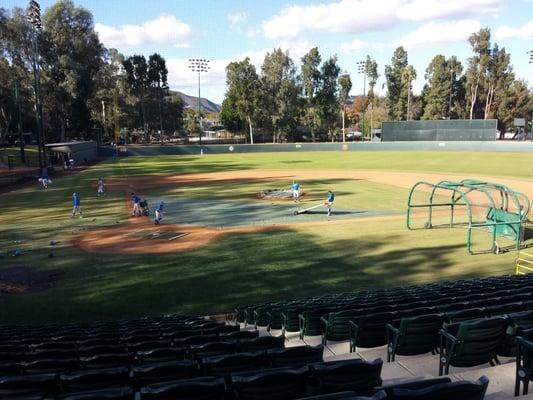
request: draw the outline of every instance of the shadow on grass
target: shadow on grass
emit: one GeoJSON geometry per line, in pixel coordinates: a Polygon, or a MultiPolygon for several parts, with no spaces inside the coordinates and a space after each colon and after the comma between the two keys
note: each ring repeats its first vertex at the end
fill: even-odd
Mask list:
{"type": "Polygon", "coordinates": [[[456,270],[449,253],[463,248],[461,244],[384,250],[391,242],[402,238],[393,236],[382,239],[339,240],[327,247],[321,246],[314,237],[287,229],[282,231],[258,233],[228,237],[209,247],[186,254],[148,255],[140,257],[93,255],[88,261],[87,254],[68,250],[53,262],[53,267],[65,269],[66,275],[56,288],[38,295],[6,296],[0,299],[3,321],[12,322],[78,321],[127,318],[168,313],[212,314],[231,311],[236,305],[271,301],[372,288],[411,284],[444,277],[461,278],[475,276],[479,271],[456,270]],[[345,257],[347,248],[356,254],[353,258],[345,257]]]}

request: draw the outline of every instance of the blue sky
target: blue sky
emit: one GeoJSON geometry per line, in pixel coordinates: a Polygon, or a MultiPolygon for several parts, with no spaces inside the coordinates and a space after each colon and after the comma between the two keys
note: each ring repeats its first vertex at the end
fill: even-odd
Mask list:
{"type": "MultiPolygon", "coordinates": [[[[298,66],[304,53],[317,45],[324,61],[328,56],[337,55],[340,67],[351,75],[354,95],[362,93],[363,85],[362,76],[356,73],[356,62],[365,59],[367,54],[378,61],[380,76],[377,88],[383,95],[384,69],[397,45],[402,45],[408,50],[409,62],[414,65],[418,76],[413,85],[415,92],[419,92],[424,84],[425,69],[435,54],[456,55],[465,64],[471,54],[467,38],[473,32],[485,27],[491,28],[492,40],[511,53],[511,60],[517,77],[533,83],[533,64],[529,64],[526,51],[533,50],[533,0],[320,0],[312,1],[290,0],[251,1],[239,0],[160,0],[156,1],[136,0],[75,0],[75,4],[83,6],[91,11],[102,42],[108,47],[115,47],[126,55],[159,53],[167,59],[170,88],[197,95],[197,77],[187,67],[189,58],[210,58],[211,70],[202,77],[202,95],[219,103],[223,100],[225,89],[225,67],[229,62],[240,60],[248,56],[259,69],[265,54],[277,47],[287,50],[298,66]]],[[[2,0],[2,7],[26,7],[28,2],[17,0],[2,0]]],[[[51,0],[40,0],[43,11],[55,2],[51,0]]]]}

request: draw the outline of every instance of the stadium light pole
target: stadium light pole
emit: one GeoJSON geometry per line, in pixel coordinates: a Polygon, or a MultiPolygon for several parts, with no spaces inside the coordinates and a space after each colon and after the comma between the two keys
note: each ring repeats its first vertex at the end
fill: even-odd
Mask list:
{"type": "MultiPolygon", "coordinates": [[[[533,142],[533,113],[531,116],[531,121],[529,121],[529,125],[532,127],[529,129],[531,134],[531,142],[533,142]]],[[[525,54],[529,54],[529,61],[527,61],[531,64],[533,64],[533,50],[529,50],[525,52],[527,53],[525,54]]],[[[526,128],[527,130],[527,127],[526,128]]]]}
{"type": "Polygon", "coordinates": [[[40,73],[38,47],[38,36],[42,29],[40,6],[38,2],[34,0],[30,0],[27,11],[27,19],[30,23],[32,27],[31,33],[32,45],[32,66],[34,78],[35,109],[36,117],[38,141],[38,151],[40,174],[46,167],[46,159],[45,144],[42,120],[42,108],[40,96],[40,73]]]}
{"type": "Polygon", "coordinates": [[[363,74],[363,78],[364,82],[363,87],[363,104],[362,123],[362,134],[363,140],[365,136],[364,132],[365,124],[365,116],[366,88],[366,82],[367,68],[366,61],[360,61],[356,63],[357,66],[357,70],[359,74],[363,74]]]}
{"type": "Polygon", "coordinates": [[[200,79],[201,73],[207,73],[210,68],[209,64],[210,60],[208,59],[189,59],[189,68],[194,72],[198,72],[198,115],[200,132],[199,133],[199,144],[202,145],[202,130],[201,105],[201,81],[200,79]]]}

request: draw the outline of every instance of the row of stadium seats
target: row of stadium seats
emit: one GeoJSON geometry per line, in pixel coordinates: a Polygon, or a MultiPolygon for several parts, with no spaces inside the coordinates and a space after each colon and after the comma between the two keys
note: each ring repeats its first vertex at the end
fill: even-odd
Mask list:
{"type": "MultiPolygon", "coordinates": [[[[0,353],[0,375],[11,375],[66,372],[81,369],[92,369],[147,364],[170,361],[187,360],[195,360],[207,357],[226,354],[233,354],[242,352],[253,353],[273,349],[283,349],[285,338],[268,336],[258,337],[251,339],[236,340],[221,337],[210,337],[206,343],[198,345],[193,344],[181,347],[165,347],[153,342],[144,342],[154,347],[152,349],[133,351],[121,346],[96,346],[80,348],[76,351],[59,347],[42,351],[25,353],[11,352],[0,353]]],[[[56,342],[56,346],[69,346],[72,344],[56,342]]],[[[257,336],[258,332],[248,332],[251,336],[257,336]]]]}
{"type": "Polygon", "coordinates": [[[134,370],[131,375],[126,368],[119,368],[65,375],[51,374],[33,375],[0,379],[0,397],[33,399],[52,398],[73,400],[106,399],[133,399],[136,392],[143,399],[154,400],[175,399],[269,399],[274,400],[302,398],[306,396],[339,393],[334,398],[352,398],[359,395],[367,395],[377,399],[415,399],[444,398],[483,399],[489,381],[483,377],[477,382],[452,382],[447,378],[422,381],[418,380],[398,385],[382,386],[381,371],[383,363],[380,359],[371,362],[356,359],[352,360],[311,363],[299,368],[290,367],[243,371],[235,363],[233,369],[207,377],[195,378],[186,375],[188,371],[194,377],[192,370],[184,365],[181,371],[166,369],[162,366],[155,367],[150,371],[142,371],[134,370]],[[156,383],[158,377],[166,381],[156,383]],[[440,393],[449,397],[437,397],[440,393]]]}
{"type": "MultiPolygon", "coordinates": [[[[504,303],[512,303],[521,302],[522,309],[533,308],[533,279],[529,277],[504,276],[495,278],[475,279],[453,283],[431,284],[414,287],[381,290],[374,292],[366,292],[323,296],[307,299],[237,307],[236,310],[237,322],[258,327],[265,327],[269,330],[280,329],[284,332],[298,332],[302,335],[311,335],[325,333],[320,323],[321,319],[328,320],[331,313],[351,312],[353,316],[359,316],[384,312],[402,312],[413,309],[433,308],[433,311],[446,312],[478,307],[494,307],[494,312],[498,312],[497,307],[504,303]]],[[[339,340],[333,338],[325,340],[339,340]]],[[[344,336],[341,340],[348,340],[344,336]]]]}

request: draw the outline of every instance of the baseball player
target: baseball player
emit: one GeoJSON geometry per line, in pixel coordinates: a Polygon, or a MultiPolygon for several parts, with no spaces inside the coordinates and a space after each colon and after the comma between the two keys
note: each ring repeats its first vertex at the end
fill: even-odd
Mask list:
{"type": "Polygon", "coordinates": [[[48,184],[52,182],[51,181],[49,178],[47,171],[45,169],[42,174],[40,179],[39,180],[42,184],[45,189],[49,188],[48,187],[48,184]]]}
{"type": "Polygon", "coordinates": [[[164,203],[162,200],[159,205],[156,209],[155,212],[155,216],[154,223],[157,225],[159,225],[161,220],[162,220],[163,216],[164,203]]]}
{"type": "Polygon", "coordinates": [[[330,190],[328,192],[327,204],[328,210],[328,214],[326,215],[330,216],[331,214],[332,207],[335,197],[334,193],[330,190]]]}
{"type": "Polygon", "coordinates": [[[131,193],[133,205],[132,216],[141,216],[142,214],[142,212],[140,206],[141,198],[133,192],[131,193]]]}
{"type": "Polygon", "coordinates": [[[99,197],[102,195],[104,195],[105,185],[102,177],[99,177],[97,183],[97,196],[99,197]]]}
{"type": "Polygon", "coordinates": [[[299,183],[298,183],[293,180],[292,187],[292,191],[294,203],[299,201],[300,191],[300,187],[299,183]]]}
{"type": "Polygon", "coordinates": [[[79,195],[75,192],[74,194],[73,192],[73,204],[72,219],[75,215],[77,211],[78,212],[80,216],[80,218],[83,218],[81,206],[81,203],[79,195]]]}

